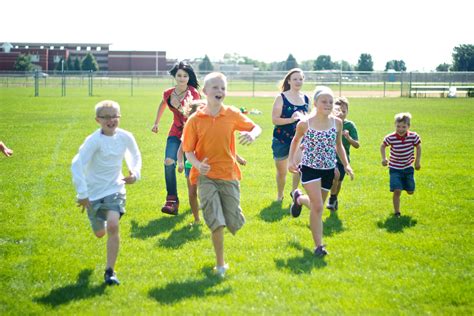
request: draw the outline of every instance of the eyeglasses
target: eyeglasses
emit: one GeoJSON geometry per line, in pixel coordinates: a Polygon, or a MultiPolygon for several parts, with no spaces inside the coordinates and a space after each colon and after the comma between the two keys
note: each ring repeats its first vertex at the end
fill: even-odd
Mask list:
{"type": "Polygon", "coordinates": [[[107,116],[98,116],[98,118],[106,120],[118,119],[122,116],[119,115],[111,116],[105,115],[107,116]]]}

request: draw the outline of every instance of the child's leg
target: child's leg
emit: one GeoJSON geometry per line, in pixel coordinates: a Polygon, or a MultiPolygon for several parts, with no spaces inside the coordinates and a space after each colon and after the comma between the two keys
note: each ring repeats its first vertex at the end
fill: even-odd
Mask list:
{"type": "Polygon", "coordinates": [[[286,178],[288,170],[288,159],[284,159],[282,160],[275,160],[276,171],[277,193],[277,200],[280,201],[283,199],[284,195],[284,189],[286,181],[286,178]]]}
{"type": "Polygon", "coordinates": [[[299,199],[299,203],[300,203],[310,208],[310,227],[315,245],[317,247],[322,245],[323,227],[322,220],[323,204],[325,199],[327,195],[326,191],[323,198],[321,187],[321,181],[314,181],[303,185],[308,195],[302,195],[299,199]]]}
{"type": "Polygon", "coordinates": [[[292,174],[292,189],[291,193],[292,192],[298,188],[300,180],[301,177],[299,173],[295,173],[297,174],[292,174]]]}
{"type": "Polygon", "coordinates": [[[107,245],[107,268],[114,268],[118,254],[119,248],[120,237],[119,236],[119,225],[120,213],[115,211],[107,211],[107,232],[108,236],[107,245]]]}
{"type": "Polygon", "coordinates": [[[397,189],[393,191],[393,202],[394,212],[395,214],[399,214],[400,212],[400,202],[401,190],[397,189]]]}
{"type": "Polygon", "coordinates": [[[217,267],[221,267],[225,265],[224,256],[224,226],[220,226],[212,232],[212,236],[211,236],[216,257],[216,265],[217,267]]]}
{"type": "Polygon", "coordinates": [[[194,221],[196,222],[200,222],[199,211],[199,206],[197,194],[197,185],[192,185],[189,179],[187,177],[188,195],[189,201],[192,213],[194,217],[194,221]]]}

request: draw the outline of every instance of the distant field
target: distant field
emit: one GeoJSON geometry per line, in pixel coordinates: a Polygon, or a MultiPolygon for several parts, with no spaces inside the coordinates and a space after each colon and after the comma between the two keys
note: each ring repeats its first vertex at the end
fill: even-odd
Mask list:
{"type": "Polygon", "coordinates": [[[324,239],[330,254],[323,259],[313,258],[307,208],[297,220],[289,216],[288,188],[284,204],[276,203],[275,173],[270,146],[272,133],[271,114],[272,98],[228,97],[225,103],[259,109],[263,114],[250,117],[263,128],[263,135],[249,147],[238,146],[237,150],[249,163],[243,168],[242,205],[248,222],[237,235],[225,234],[226,259],[232,267],[224,280],[217,279],[211,272],[214,262],[209,230],[204,226],[190,229],[192,218],[188,205],[184,176],[178,174],[181,211],[177,217],[169,217],[159,211],[166,194],[162,166],[166,136],[171,120],[170,112],[166,110],[158,136],[150,131],[165,81],[130,98],[126,86],[119,89],[94,89],[95,97],[87,97],[87,84],[61,98],[55,88],[43,88],[42,97],[33,98],[31,88],[0,88],[0,139],[14,150],[13,158],[0,157],[0,315],[46,314],[200,314],[261,314],[310,315],[325,314],[429,314],[470,315],[474,314],[473,249],[474,200],[472,171],[474,99],[464,98],[453,99],[351,98],[349,118],[357,124],[362,148],[351,152],[355,181],[345,180],[340,198],[340,210],[334,214],[324,211],[324,239]],[[94,238],[85,215],[74,204],[75,194],[70,175],[70,162],[85,138],[96,129],[93,107],[96,102],[106,98],[118,100],[122,107],[121,127],[134,133],[143,156],[143,180],[128,188],[127,213],[121,221],[121,247],[117,268],[122,285],[111,288],[102,285],[105,260],[105,241],[94,238]],[[381,166],[379,148],[382,137],[393,130],[393,115],[407,110],[413,114],[412,129],[421,135],[423,143],[422,169],[416,173],[417,189],[413,196],[402,195],[402,217],[397,219],[391,216],[392,201],[388,186],[388,171],[381,166]]]}

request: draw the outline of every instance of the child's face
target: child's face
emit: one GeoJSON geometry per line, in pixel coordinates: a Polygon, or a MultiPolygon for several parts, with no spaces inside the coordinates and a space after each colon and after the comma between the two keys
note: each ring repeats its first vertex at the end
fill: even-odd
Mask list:
{"type": "Polygon", "coordinates": [[[407,132],[410,126],[410,125],[405,122],[396,122],[395,125],[396,129],[396,133],[401,136],[404,136],[407,132]]]}
{"type": "Polygon", "coordinates": [[[342,120],[344,121],[346,119],[348,112],[347,104],[346,106],[343,102],[339,105],[339,112],[338,117],[342,120]]]}
{"type": "Polygon", "coordinates": [[[332,96],[327,94],[323,94],[318,97],[316,103],[315,101],[315,106],[317,110],[317,112],[319,112],[325,115],[329,115],[332,113],[333,107],[333,98],[332,96]]]}
{"type": "Polygon", "coordinates": [[[189,80],[189,76],[187,72],[181,69],[178,69],[177,73],[176,71],[175,79],[178,85],[182,85],[183,86],[188,84],[189,80]]]}
{"type": "Polygon", "coordinates": [[[222,103],[226,95],[226,82],[221,78],[217,77],[208,81],[205,86],[203,90],[203,91],[207,98],[208,102],[215,103],[222,103]]]}
{"type": "Polygon", "coordinates": [[[288,82],[291,88],[300,90],[303,84],[304,80],[304,79],[303,75],[299,72],[292,73],[289,79],[288,82]]]}
{"type": "Polygon", "coordinates": [[[105,135],[112,136],[115,132],[116,129],[119,125],[120,118],[120,114],[117,110],[117,109],[110,107],[106,108],[103,108],[98,115],[97,114],[96,121],[101,125],[102,133],[105,135]]]}

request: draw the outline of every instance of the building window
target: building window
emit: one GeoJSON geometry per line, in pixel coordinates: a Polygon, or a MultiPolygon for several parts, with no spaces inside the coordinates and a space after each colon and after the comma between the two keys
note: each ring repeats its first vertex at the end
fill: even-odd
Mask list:
{"type": "Polygon", "coordinates": [[[96,49],[96,51],[101,51],[101,47],[99,45],[96,49]]]}
{"type": "Polygon", "coordinates": [[[44,46],[42,45],[41,44],[40,49],[44,49],[44,46]]]}
{"type": "Polygon", "coordinates": [[[54,46],[50,46],[50,50],[54,50],[55,47],[54,46]]]}
{"type": "Polygon", "coordinates": [[[25,49],[29,49],[29,46],[27,45],[26,44],[25,49]]]}
{"type": "Polygon", "coordinates": [[[60,46],[60,50],[64,50],[64,46],[60,46]]]}
{"type": "Polygon", "coordinates": [[[86,50],[89,51],[91,50],[91,47],[89,46],[87,46],[86,50]]]}
{"type": "Polygon", "coordinates": [[[30,55],[31,57],[31,61],[34,62],[39,62],[40,60],[39,55],[35,54],[30,55]]]}
{"type": "Polygon", "coordinates": [[[78,51],[82,50],[81,49],[81,46],[77,46],[76,49],[78,51]]]}

